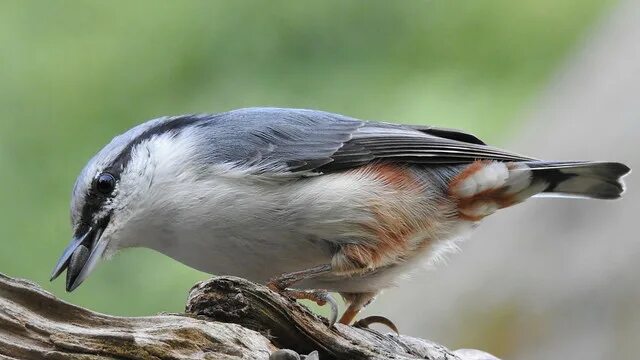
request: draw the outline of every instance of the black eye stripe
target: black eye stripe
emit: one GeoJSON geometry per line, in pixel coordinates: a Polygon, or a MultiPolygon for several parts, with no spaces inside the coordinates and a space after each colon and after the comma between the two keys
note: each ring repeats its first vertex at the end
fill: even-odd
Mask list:
{"type": "Polygon", "coordinates": [[[95,215],[99,212],[103,210],[113,196],[113,190],[107,193],[99,191],[96,183],[101,174],[108,174],[114,177],[116,185],[123,171],[126,167],[131,159],[133,150],[137,145],[155,136],[165,133],[174,133],[183,128],[190,126],[203,126],[208,123],[204,122],[214,116],[185,115],[168,119],[146,130],[136,137],[132,138],[111,163],[106,166],[98,176],[94,177],[89,187],[84,195],[82,209],[80,214],[79,227],[86,230],[94,221],[99,221],[99,219],[95,219],[95,215]]]}
{"type": "Polygon", "coordinates": [[[94,221],[94,215],[100,211],[109,201],[113,194],[117,180],[115,176],[108,172],[104,172],[99,174],[94,178],[89,190],[85,196],[84,203],[81,213],[79,224],[79,229],[76,229],[78,233],[85,231],[94,221]]]}

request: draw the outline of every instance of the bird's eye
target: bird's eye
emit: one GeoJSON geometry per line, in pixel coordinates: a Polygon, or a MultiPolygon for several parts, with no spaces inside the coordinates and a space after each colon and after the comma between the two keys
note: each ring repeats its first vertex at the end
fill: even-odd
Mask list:
{"type": "Polygon", "coordinates": [[[95,181],[95,189],[99,192],[106,195],[112,193],[115,188],[116,183],[116,179],[112,174],[106,173],[102,173],[98,175],[95,181]]]}

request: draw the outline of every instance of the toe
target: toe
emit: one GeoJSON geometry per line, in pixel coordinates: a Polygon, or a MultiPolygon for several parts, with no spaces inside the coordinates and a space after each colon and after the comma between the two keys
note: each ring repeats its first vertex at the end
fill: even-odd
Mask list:
{"type": "Polygon", "coordinates": [[[286,297],[297,300],[301,300],[304,299],[312,301],[321,307],[329,303],[330,308],[329,323],[330,327],[334,325],[337,320],[338,312],[338,305],[336,301],[329,292],[322,290],[306,290],[284,289],[281,290],[277,288],[271,289],[286,297]]]}

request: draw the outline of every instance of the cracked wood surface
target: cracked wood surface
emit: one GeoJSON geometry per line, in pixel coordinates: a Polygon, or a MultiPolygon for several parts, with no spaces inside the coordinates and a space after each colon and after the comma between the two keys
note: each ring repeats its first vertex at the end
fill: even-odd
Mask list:
{"type": "Polygon", "coordinates": [[[394,334],[384,334],[371,330],[359,329],[339,324],[329,329],[326,320],[315,315],[302,306],[283,297],[262,286],[235,277],[218,277],[196,284],[190,291],[185,314],[165,314],[143,317],[121,317],[104,315],[63,302],[31,282],[11,278],[0,274],[0,359],[267,359],[277,349],[286,348],[305,354],[317,350],[321,359],[392,359],[485,360],[496,359],[489,355],[475,350],[450,351],[442,346],[425,340],[394,334]]]}

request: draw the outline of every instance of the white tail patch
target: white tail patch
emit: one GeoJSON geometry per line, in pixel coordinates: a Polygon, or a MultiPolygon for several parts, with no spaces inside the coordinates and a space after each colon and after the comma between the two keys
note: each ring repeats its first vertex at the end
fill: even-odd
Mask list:
{"type": "Polygon", "coordinates": [[[498,189],[504,187],[509,177],[509,170],[505,164],[500,162],[492,162],[490,163],[482,163],[479,167],[475,164],[470,165],[472,170],[471,172],[467,174],[466,170],[461,173],[462,179],[452,187],[452,193],[460,198],[470,198],[485,191],[498,189]]]}
{"type": "Polygon", "coordinates": [[[543,183],[534,183],[532,170],[526,164],[481,161],[471,164],[459,174],[452,184],[451,194],[459,198],[459,213],[471,220],[476,221],[493,213],[499,209],[518,203],[546,188],[547,184],[543,183]]]}
{"type": "Polygon", "coordinates": [[[533,170],[525,164],[518,164],[512,163],[508,165],[510,169],[509,174],[509,179],[507,183],[508,186],[505,194],[513,196],[514,204],[521,202],[543,191],[548,187],[549,183],[540,179],[534,181],[533,170]]]}
{"type": "Polygon", "coordinates": [[[509,175],[506,192],[509,194],[515,194],[521,192],[531,185],[532,179],[532,170],[525,165],[511,164],[509,171],[509,175]]]}

